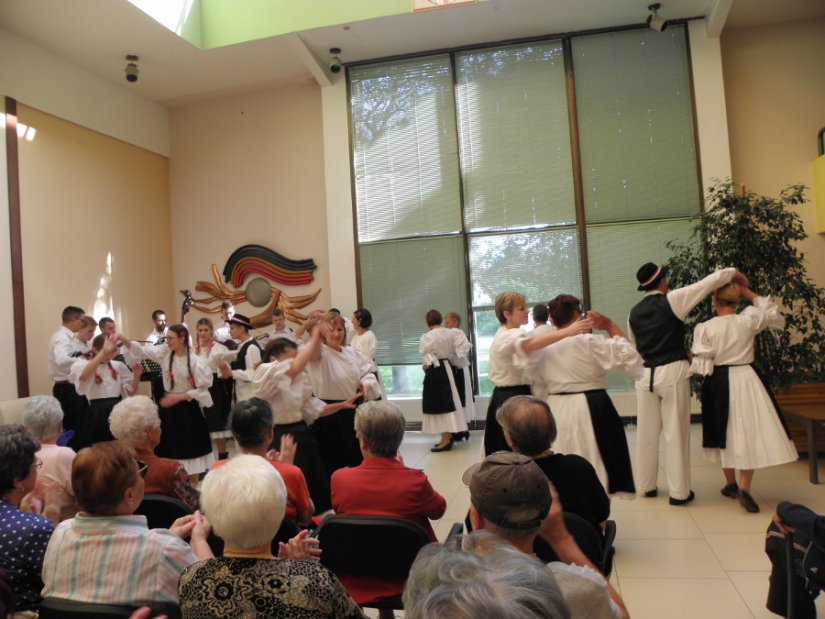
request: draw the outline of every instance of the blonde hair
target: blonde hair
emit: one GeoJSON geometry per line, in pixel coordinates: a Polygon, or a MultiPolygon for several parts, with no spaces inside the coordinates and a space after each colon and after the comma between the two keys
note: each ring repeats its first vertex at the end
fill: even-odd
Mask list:
{"type": "Polygon", "coordinates": [[[454,321],[457,326],[461,327],[461,318],[459,314],[455,310],[447,313],[444,317],[444,321],[454,321]]]}
{"type": "Polygon", "coordinates": [[[81,320],[81,328],[97,327],[98,323],[92,316],[88,315],[83,315],[80,320],[81,320]]]}
{"type": "Polygon", "coordinates": [[[346,323],[344,319],[341,314],[333,311],[329,311],[320,318],[321,322],[327,323],[333,326],[339,326],[346,329],[346,323]]]}
{"type": "Polygon", "coordinates": [[[503,313],[506,311],[511,312],[517,307],[526,306],[526,299],[523,294],[515,292],[506,292],[498,295],[495,301],[495,313],[497,318],[501,324],[505,324],[507,320],[503,313]]]}
{"type": "Polygon", "coordinates": [[[741,296],[738,284],[732,282],[721,287],[715,291],[715,297],[717,305],[728,307],[735,307],[739,304],[741,296]]]}

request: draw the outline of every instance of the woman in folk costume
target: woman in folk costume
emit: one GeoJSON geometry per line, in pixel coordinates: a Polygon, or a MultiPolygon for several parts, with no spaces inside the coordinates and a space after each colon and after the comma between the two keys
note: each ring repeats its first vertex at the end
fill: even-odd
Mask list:
{"type": "MultiPolygon", "coordinates": [[[[556,420],[558,435],[553,447],[563,453],[576,454],[588,460],[594,467],[601,483],[609,494],[636,495],[626,437],[621,419],[606,391],[606,371],[621,371],[636,380],[643,371],[643,360],[615,323],[605,316],[593,310],[588,315],[596,329],[608,331],[609,339],[590,333],[583,333],[518,358],[519,362],[539,384],[538,391],[543,392],[556,420]]],[[[582,320],[582,310],[579,298],[571,295],[559,295],[548,303],[552,323],[564,329],[582,320]]]]}
{"type": "Polygon", "coordinates": [[[76,446],[78,450],[97,442],[115,439],[109,429],[108,419],[112,409],[122,398],[130,396],[136,392],[141,372],[141,366],[136,363],[131,370],[123,363],[113,359],[118,353],[119,336],[100,334],[93,339],[92,344],[93,357],[89,360],[81,358],[72,365],[69,378],[73,383],[78,394],[86,397],[90,403],[80,420],[76,446]]]}
{"type": "Polygon", "coordinates": [[[156,455],[180,461],[190,475],[191,482],[196,483],[200,473],[205,472],[214,461],[209,433],[204,410],[214,404],[208,389],[212,386],[212,374],[207,364],[190,349],[190,339],[187,327],[181,323],[168,327],[166,343],[158,346],[147,346],[142,349],[161,366],[164,393],[159,403],[159,414],[161,421],[161,439],[155,450],[156,455]]]}
{"type": "MultiPolygon", "coordinates": [[[[462,370],[456,373],[456,383],[462,403],[467,423],[475,419],[475,412],[473,386],[470,370],[469,355],[472,346],[461,328],[461,317],[457,312],[451,311],[444,315],[444,327],[448,329],[455,329],[463,340],[460,349],[469,351],[465,356],[452,359],[451,362],[454,368],[462,370]]],[[[469,440],[470,436],[469,430],[453,434],[453,441],[469,440]]]]}
{"type": "Polygon", "coordinates": [[[377,346],[377,340],[371,328],[373,320],[370,311],[364,308],[357,308],[353,314],[351,322],[356,334],[350,339],[350,346],[361,353],[372,365],[372,371],[376,377],[377,385],[381,393],[380,399],[386,399],[386,392],[375,361],[377,346]]]}
{"type": "Polygon", "coordinates": [[[547,333],[536,334],[520,329],[528,321],[527,299],[521,293],[508,292],[497,295],[495,302],[495,314],[501,325],[494,336],[490,349],[489,356],[488,378],[495,387],[490,398],[486,418],[484,441],[485,455],[504,450],[509,450],[501,427],[496,419],[496,412],[505,401],[514,395],[531,395],[531,386],[521,367],[514,364],[514,358],[517,353],[529,353],[559,341],[567,337],[588,331],[592,328],[592,323],[587,319],[575,322],[566,328],[547,333]]]}
{"type": "Polygon", "coordinates": [[[212,373],[213,379],[209,392],[214,404],[205,410],[207,425],[210,435],[217,449],[219,459],[228,459],[227,439],[232,437],[231,432],[228,428],[229,413],[231,408],[234,383],[233,378],[225,378],[218,374],[218,365],[220,361],[232,355],[226,346],[214,340],[214,333],[212,321],[208,318],[201,318],[197,323],[197,342],[194,347],[194,351],[207,365],[212,373]]]}
{"type": "Polygon", "coordinates": [[[294,341],[286,337],[277,337],[268,342],[263,352],[263,362],[252,372],[246,371],[241,374],[251,382],[255,396],[265,400],[271,405],[274,416],[274,434],[273,447],[279,450],[282,437],[288,435],[292,437],[296,446],[294,464],[302,470],[317,514],[331,509],[330,478],[319,451],[318,443],[310,428],[318,418],[326,417],[345,409],[354,409],[358,393],[342,403],[327,404],[312,395],[312,381],[305,369],[309,360],[316,355],[321,345],[321,333],[330,330],[330,325],[320,325],[312,331],[308,343],[299,349],[294,341]]]}
{"type": "Polygon", "coordinates": [[[798,457],[772,393],[764,378],[753,365],[755,335],[766,329],[782,329],[786,322],[771,298],[758,296],[745,285],[730,283],[716,290],[712,303],[718,316],[695,327],[691,371],[705,376],[702,392],[703,446],[708,457],[722,466],[726,484],[720,492],[730,498],[737,498],[748,512],[759,512],[759,507],[750,494],[754,469],[795,461],[798,457]],[[753,303],[739,314],[735,313],[741,297],[753,303]],[[737,468],[740,472],[738,485],[734,474],[737,468]]]}
{"type": "MultiPolygon", "coordinates": [[[[321,333],[322,344],[306,365],[311,379],[314,395],[328,404],[351,402],[357,406],[364,400],[376,399],[381,396],[376,378],[371,369],[371,363],[352,347],[345,345],[346,333],[346,324],[341,314],[331,310],[319,318],[313,315],[305,324],[307,328],[316,328],[320,325],[329,325],[329,329],[324,329],[321,333]],[[354,403],[352,397],[358,395],[354,403]]],[[[330,476],[337,469],[347,466],[357,466],[363,459],[354,428],[354,409],[347,407],[331,415],[317,419],[311,429],[317,441],[321,455],[330,476]]]]}
{"type": "Polygon", "coordinates": [[[437,452],[451,450],[454,440],[452,435],[467,432],[468,427],[465,418],[462,400],[463,379],[460,392],[457,377],[463,370],[453,367],[451,360],[466,357],[470,349],[465,337],[454,329],[442,328],[442,316],[439,311],[432,309],[425,314],[428,331],[420,337],[420,350],[425,371],[422,400],[423,418],[423,432],[427,434],[441,434],[441,440],[430,451],[437,452]]]}

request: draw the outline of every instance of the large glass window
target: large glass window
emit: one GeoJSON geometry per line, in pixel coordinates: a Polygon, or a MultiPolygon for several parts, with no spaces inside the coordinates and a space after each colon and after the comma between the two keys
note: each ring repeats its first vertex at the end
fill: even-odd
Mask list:
{"type": "MultiPolygon", "coordinates": [[[[430,308],[461,313],[465,330],[472,337],[480,394],[489,393],[492,387],[486,379],[489,345],[498,326],[493,310],[495,295],[508,290],[522,291],[531,306],[565,292],[585,299],[625,328],[628,311],[638,299],[634,273],[642,262],[667,260],[666,241],[687,238],[688,218],[698,212],[700,204],[685,28],[676,26],[663,33],[642,29],[486,48],[350,68],[353,170],[362,302],[374,312],[380,370],[392,396],[420,396],[422,374],[417,340],[425,328],[424,315],[430,308]]],[[[631,384],[620,376],[610,376],[609,388],[628,389],[631,384]]]]}

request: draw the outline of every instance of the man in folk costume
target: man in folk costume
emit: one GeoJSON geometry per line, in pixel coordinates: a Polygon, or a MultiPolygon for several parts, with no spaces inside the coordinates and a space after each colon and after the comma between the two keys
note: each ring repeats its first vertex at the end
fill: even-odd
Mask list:
{"type": "Polygon", "coordinates": [[[245,400],[255,395],[251,382],[245,378],[246,374],[235,374],[239,370],[247,370],[251,373],[261,362],[261,348],[256,339],[251,336],[252,325],[249,318],[240,314],[234,314],[228,322],[231,338],[239,342],[236,359],[228,366],[224,360],[218,366],[224,378],[235,378],[235,396],[237,401],[245,400]]]}
{"type": "Polygon", "coordinates": [[[637,408],[637,466],[636,475],[637,489],[647,497],[655,497],[659,493],[656,489],[660,432],[664,429],[666,456],[666,472],[669,489],[669,501],[671,505],[684,505],[696,498],[690,487],[689,425],[690,412],[689,362],[684,340],[684,320],[690,312],[715,289],[732,281],[746,283],[746,279],[733,268],[722,269],[693,284],[674,290],[668,290],[667,269],[649,261],[637,270],[638,290],[646,293],[644,298],[632,308],[629,318],[629,338],[644,360],[645,369],[642,378],[636,382],[637,408]]]}

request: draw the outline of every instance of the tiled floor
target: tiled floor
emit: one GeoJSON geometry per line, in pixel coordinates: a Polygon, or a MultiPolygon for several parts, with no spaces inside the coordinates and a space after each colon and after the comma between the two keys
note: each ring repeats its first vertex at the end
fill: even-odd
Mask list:
{"type": "MultiPolygon", "coordinates": [[[[719,495],[724,479],[717,466],[704,462],[701,453],[700,427],[692,426],[692,487],[698,496],[694,502],[682,508],[668,505],[666,484],[661,470],[659,478],[660,497],[653,499],[613,500],[610,517],[617,522],[616,552],[612,582],[620,591],[633,619],[776,618],[764,608],[770,564],[763,550],[765,531],[778,501],[787,500],[803,503],[820,513],[825,513],[825,488],[808,483],[807,460],[755,472],[752,493],[763,511],[748,515],[737,502],[719,495]]],[[[434,454],[429,451],[435,439],[417,432],[408,432],[401,449],[406,465],[424,469],[435,487],[448,501],[447,513],[435,526],[436,534],[443,540],[454,522],[463,520],[469,505],[468,491],[460,482],[461,473],[481,456],[481,432],[473,432],[470,442],[457,443],[450,452],[434,454]]],[[[627,434],[632,458],[635,451],[635,427],[629,426],[627,434]]],[[[823,594],[816,605],[821,616],[825,616],[825,598],[823,594]]]]}

